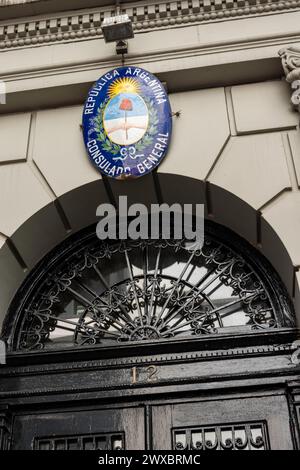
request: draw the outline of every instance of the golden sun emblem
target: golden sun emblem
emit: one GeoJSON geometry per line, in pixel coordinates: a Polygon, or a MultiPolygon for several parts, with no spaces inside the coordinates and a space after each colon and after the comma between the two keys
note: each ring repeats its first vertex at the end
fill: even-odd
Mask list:
{"type": "Polygon", "coordinates": [[[139,92],[139,85],[138,81],[134,79],[129,77],[124,77],[126,78],[120,78],[116,80],[109,86],[108,93],[109,98],[112,98],[117,95],[121,93],[127,93],[138,94],[139,92]]]}

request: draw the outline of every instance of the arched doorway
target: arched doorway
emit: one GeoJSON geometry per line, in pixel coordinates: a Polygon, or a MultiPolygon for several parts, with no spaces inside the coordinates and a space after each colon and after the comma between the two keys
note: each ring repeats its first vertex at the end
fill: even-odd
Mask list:
{"type": "Polygon", "coordinates": [[[287,386],[297,375],[290,358],[296,334],[293,309],[285,288],[271,265],[247,243],[225,228],[208,222],[203,248],[191,249],[184,240],[174,241],[158,240],[102,243],[96,238],[94,226],[75,235],[54,250],[38,265],[19,290],[10,306],[3,333],[11,351],[1,392],[3,407],[3,445],[15,449],[194,449],[289,449],[296,445],[297,425],[287,386]]]}

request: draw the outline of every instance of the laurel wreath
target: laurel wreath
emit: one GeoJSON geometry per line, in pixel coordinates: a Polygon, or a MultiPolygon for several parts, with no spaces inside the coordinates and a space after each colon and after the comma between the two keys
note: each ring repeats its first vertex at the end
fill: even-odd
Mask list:
{"type": "MultiPolygon", "coordinates": [[[[111,141],[105,131],[103,122],[104,118],[104,114],[105,108],[109,98],[101,103],[97,111],[97,116],[93,119],[94,126],[94,130],[97,135],[97,140],[101,143],[103,150],[109,152],[113,155],[120,155],[121,146],[111,141]]],[[[149,98],[143,98],[147,106],[149,114],[149,121],[146,133],[144,135],[135,145],[136,152],[141,152],[153,142],[155,134],[157,134],[158,130],[157,126],[159,121],[158,117],[158,113],[155,107],[155,103],[149,98]]]]}

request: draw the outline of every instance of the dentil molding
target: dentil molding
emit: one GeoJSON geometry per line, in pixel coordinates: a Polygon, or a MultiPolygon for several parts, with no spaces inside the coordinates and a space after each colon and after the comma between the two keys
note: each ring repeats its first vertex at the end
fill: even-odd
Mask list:
{"type": "MultiPolygon", "coordinates": [[[[158,1],[154,3],[148,2],[141,2],[122,4],[122,13],[127,13],[132,20],[135,32],[140,32],[158,29],[179,27],[190,24],[229,20],[246,16],[254,16],[278,13],[282,11],[300,9],[300,0],[187,0],[164,2],[158,1]]],[[[0,22],[0,50],[37,46],[52,43],[84,40],[96,37],[102,37],[101,24],[104,18],[113,14],[114,9],[114,5],[98,8],[88,9],[67,13],[63,12],[58,16],[50,15],[10,21],[0,22]]]]}

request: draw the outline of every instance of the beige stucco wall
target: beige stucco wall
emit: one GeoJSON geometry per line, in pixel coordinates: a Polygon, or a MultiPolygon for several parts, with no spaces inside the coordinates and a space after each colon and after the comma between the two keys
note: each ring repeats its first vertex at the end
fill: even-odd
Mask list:
{"type": "Polygon", "coordinates": [[[159,184],[164,201],[205,202],[208,208],[208,217],[231,228],[264,253],[278,271],[293,298],[300,321],[299,267],[300,263],[299,237],[300,233],[300,143],[299,116],[290,103],[290,88],[284,79],[277,53],[282,35],[291,33],[299,23],[298,12],[294,13],[237,20],[235,29],[224,23],[217,26],[191,24],[176,31],[170,26],[164,30],[142,33],[132,41],[130,62],[147,68],[167,81],[173,111],[181,110],[180,118],[174,118],[174,131],[169,153],[158,169],[156,183],[151,175],[132,182],[109,181],[105,186],[101,176],[89,161],[84,148],[80,126],[83,99],[89,84],[105,69],[116,65],[112,45],[104,46],[103,39],[92,38],[82,42],[1,51],[1,60],[6,69],[3,75],[8,85],[8,104],[0,109],[0,319],[4,318],[9,304],[21,282],[40,259],[64,238],[95,221],[95,212],[98,205],[124,194],[129,195],[129,201],[157,202],[155,183],[159,184]],[[244,41],[240,51],[230,47],[204,54],[204,49],[222,38],[223,42],[244,41]],[[274,77],[267,80],[260,76],[266,59],[270,66],[275,60],[274,77]],[[276,41],[262,44],[261,36],[266,27],[270,35],[276,36],[276,41]],[[247,67],[232,78],[235,65],[248,62],[247,67]],[[251,52],[247,48],[250,39],[258,42],[251,52]],[[262,65],[253,76],[253,60],[262,65]],[[226,74],[219,76],[220,66],[226,74]],[[251,79],[244,83],[247,72],[251,79]],[[74,100],[72,107],[64,105],[74,100]],[[98,68],[93,61],[102,62],[98,68]],[[178,42],[178,31],[180,31],[180,48],[178,42]]]}

